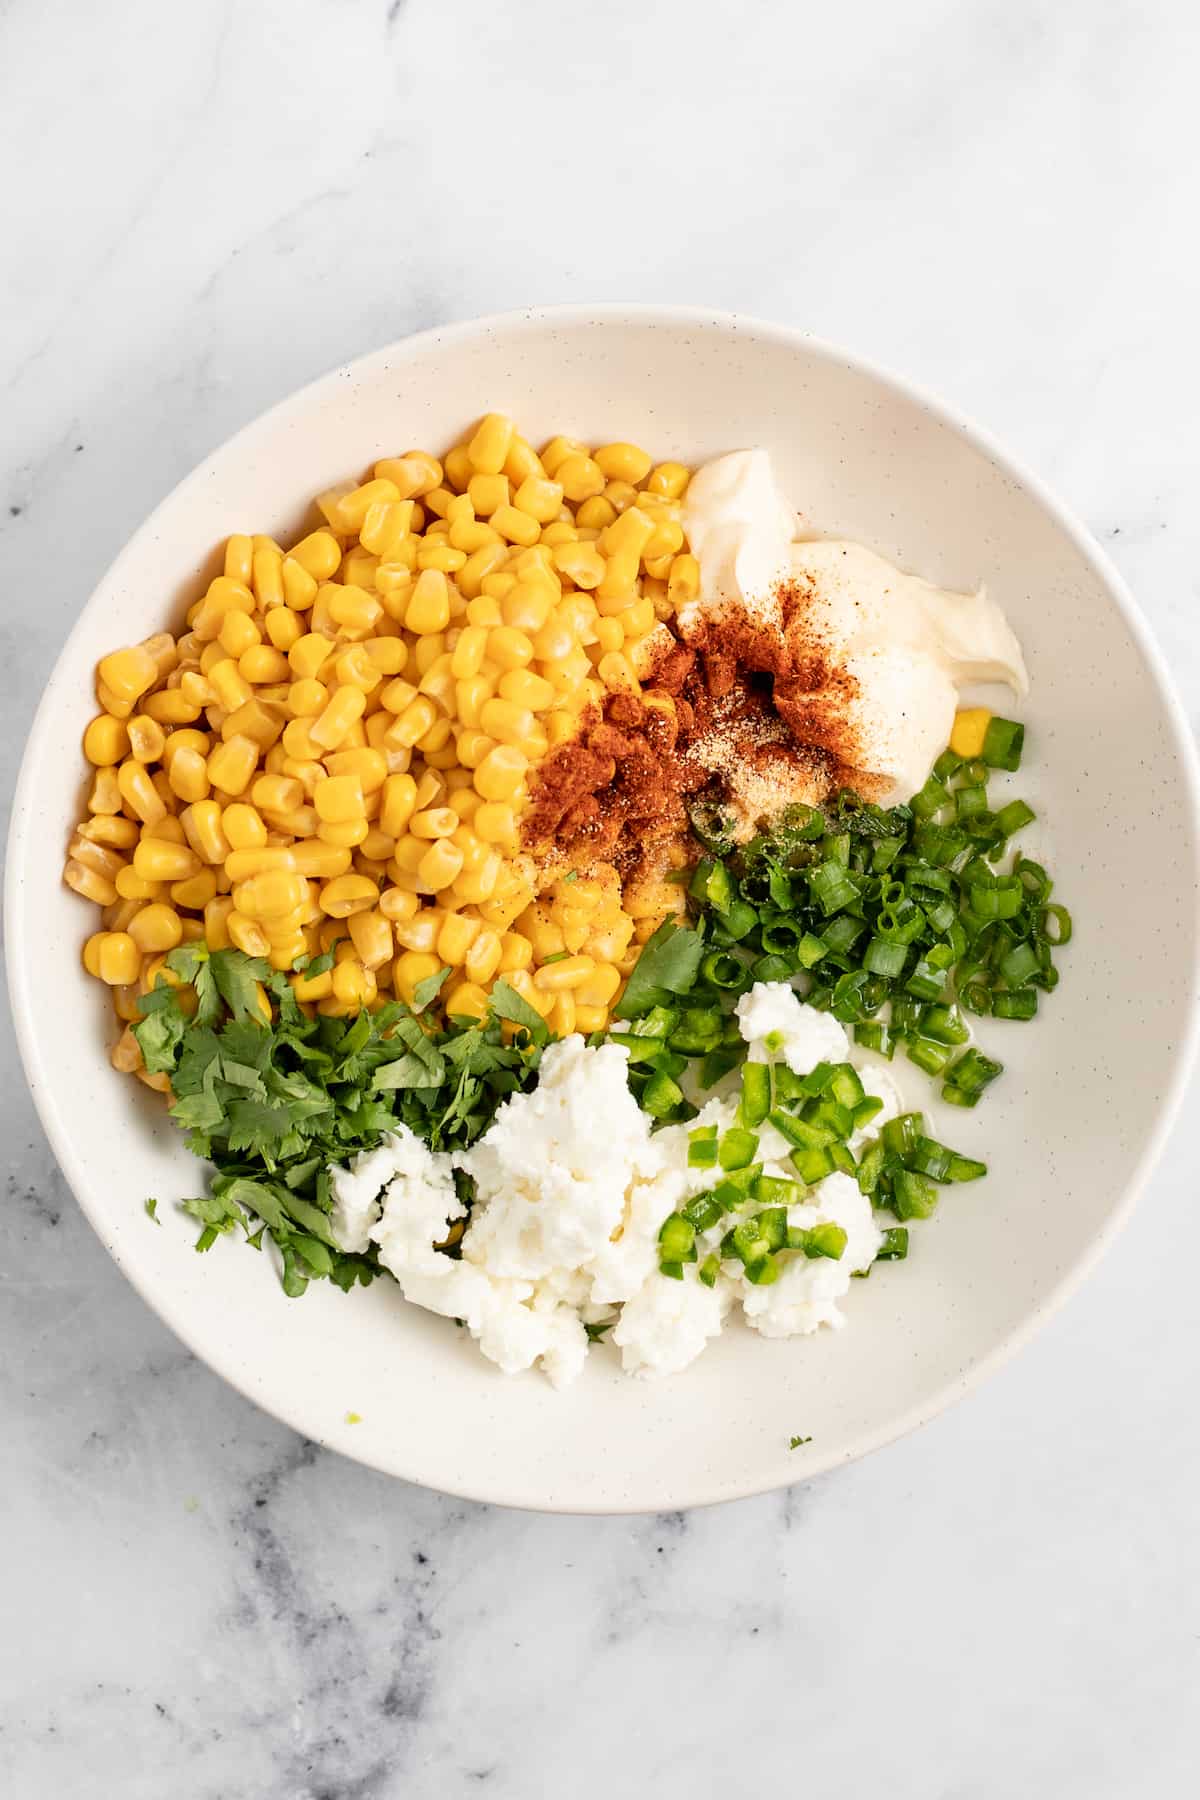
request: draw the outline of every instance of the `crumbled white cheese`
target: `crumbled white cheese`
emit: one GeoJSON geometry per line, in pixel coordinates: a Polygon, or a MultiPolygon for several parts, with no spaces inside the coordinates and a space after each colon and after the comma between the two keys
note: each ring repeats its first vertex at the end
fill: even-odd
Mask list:
{"type": "Polygon", "coordinates": [[[843,1028],[832,1015],[802,1004],[786,982],[759,982],[737,1000],[736,1009],[741,1034],[748,1044],[750,1060],[767,1061],[779,1056],[796,1075],[805,1075],[821,1061],[845,1061],[848,1043],[843,1028]]]}
{"type": "MultiPolygon", "coordinates": [[[[849,1177],[832,1174],[788,1218],[797,1227],[835,1221],[848,1233],[842,1259],[787,1257],[776,1283],[756,1288],[736,1260],[725,1258],[712,1288],[698,1281],[698,1266],[720,1243],[727,1219],[697,1238],[697,1258],[678,1281],[660,1274],[658,1236],[665,1217],[713,1184],[713,1169],[688,1166],[689,1138],[697,1126],[715,1126],[721,1134],[737,1121],[737,1096],[717,1094],[691,1123],[655,1132],[627,1088],[627,1051],[611,1042],[592,1050],[576,1035],[549,1046],[542,1060],[537,1087],[504,1103],[484,1137],[469,1151],[452,1156],[434,1153],[404,1126],[333,1176],[332,1230],[344,1249],[362,1251],[372,1239],[408,1301],[463,1322],[484,1355],[510,1374],[538,1365],[557,1387],[574,1379],[584,1364],[589,1341],[585,1328],[620,1311],[611,1335],[628,1373],[647,1377],[678,1372],[698,1356],[738,1302],[751,1327],[768,1336],[792,1335],[843,1323],[838,1305],[855,1270],[869,1265],[881,1242],[869,1204],[849,1177]],[[437,1248],[466,1210],[454,1189],[455,1168],[472,1176],[477,1194],[457,1258],[437,1248]]],[[[738,1002],[739,1026],[755,1061],[780,1057],[799,1075],[821,1062],[851,1060],[846,1034],[837,1021],[802,1004],[785,983],[758,984],[738,1002]]],[[[793,1180],[787,1140],[764,1121],[756,1157],[767,1175],[793,1180]]],[[[865,1088],[885,1101],[869,1131],[899,1110],[899,1098],[884,1070],[856,1059],[865,1088]]]]}

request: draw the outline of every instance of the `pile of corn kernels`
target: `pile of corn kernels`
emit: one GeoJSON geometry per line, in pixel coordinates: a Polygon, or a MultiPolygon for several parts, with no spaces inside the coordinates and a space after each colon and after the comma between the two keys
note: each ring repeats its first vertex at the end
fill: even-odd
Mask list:
{"type": "Polygon", "coordinates": [[[483,1016],[491,983],[501,976],[561,1034],[602,1029],[642,943],[672,903],[659,884],[625,895],[612,864],[575,867],[522,850],[520,828],[532,771],[610,691],[638,692],[643,650],[658,625],[698,591],[699,567],[687,550],[679,514],[690,471],[624,442],[594,448],[560,435],[535,452],[506,417],[491,413],[441,461],[420,450],[376,462],[370,479],[319,495],[320,524],[287,550],[267,535],[229,537],[222,572],[189,610],[183,635],[159,634],[102,658],[97,671],[98,713],[83,737],[93,774],[86,812],[69,847],[65,881],[102,909],[102,928],[86,940],[84,966],[110,987],[122,1031],[112,1061],[162,1089],[167,1078],[146,1075],[130,1025],[174,946],[201,937],[213,951],[232,945],[285,971],[332,948],[332,969],[290,977],[302,1005],[343,1016],[395,996],[411,1003],[417,984],[449,966],[440,1001],[448,1013],[483,1016]]]}

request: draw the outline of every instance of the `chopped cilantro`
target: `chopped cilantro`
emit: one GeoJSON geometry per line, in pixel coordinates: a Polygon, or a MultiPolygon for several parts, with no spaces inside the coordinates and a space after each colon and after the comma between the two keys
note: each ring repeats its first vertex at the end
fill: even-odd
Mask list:
{"type": "Polygon", "coordinates": [[[670,996],[689,993],[696,983],[704,950],[704,941],[700,933],[666,920],[647,941],[630,976],[619,1005],[622,1018],[634,1019],[651,1010],[654,1006],[669,1003],[670,996]]]}
{"type": "MultiPolygon", "coordinates": [[[[345,1291],[378,1275],[377,1253],[345,1254],[331,1232],[329,1168],[376,1144],[401,1121],[435,1149],[464,1149],[484,1131],[504,1098],[532,1084],[549,1033],[541,1017],[504,982],[496,984],[489,1018],[453,1020],[437,1031],[416,1015],[433,1000],[450,972],[447,968],[417,986],[413,1010],[397,1002],[350,1018],[308,1017],[297,1003],[286,975],[234,949],[211,952],[201,943],[188,943],[169,954],[166,964],[184,986],[172,987],[163,979],[138,1002],[142,1018],[133,1028],[148,1069],[170,1076],[172,1117],[186,1133],[189,1149],[216,1165],[208,1193],[181,1203],[201,1227],[195,1248],[206,1253],[220,1236],[237,1231],[258,1249],[266,1232],[280,1254],[284,1292],[299,1297],[312,1279],[328,1279],[345,1291]],[[505,1043],[504,1022],[524,1028],[515,1042],[505,1043]],[[270,1021],[263,1015],[262,994],[270,1001],[270,1021]]],[[[315,958],[307,970],[316,974],[326,959],[315,958]]]]}
{"type": "Polygon", "coordinates": [[[602,1340],[605,1334],[611,1330],[616,1321],[615,1319],[610,1319],[595,1323],[585,1323],[585,1332],[589,1342],[597,1342],[602,1340]]]}
{"type": "Polygon", "coordinates": [[[789,1445],[789,1449],[793,1450],[809,1443],[813,1440],[811,1436],[794,1436],[790,1438],[789,1445]]]}
{"type": "Polygon", "coordinates": [[[161,1225],[161,1221],[157,1217],[157,1199],[152,1197],[146,1199],[144,1204],[147,1215],[157,1224],[161,1225]]]}

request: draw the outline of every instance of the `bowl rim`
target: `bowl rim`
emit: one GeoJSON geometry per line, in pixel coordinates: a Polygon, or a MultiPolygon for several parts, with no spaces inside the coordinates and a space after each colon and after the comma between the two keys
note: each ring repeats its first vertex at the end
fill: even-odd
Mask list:
{"type": "MultiPolygon", "coordinates": [[[[32,972],[25,957],[22,874],[37,821],[33,781],[34,750],[55,730],[56,703],[69,653],[94,600],[138,554],[163,513],[205,480],[211,465],[252,434],[306,406],[320,388],[333,388],[371,362],[420,359],[425,348],[557,326],[632,324],[746,334],[825,360],[878,383],[919,407],[985,455],[996,468],[1032,496],[1095,572],[1134,638],[1162,697],[1170,739],[1179,759],[1191,817],[1193,866],[1200,864],[1200,755],[1164,656],[1123,577],[1099,543],[1037,475],[1007,451],[969,415],[952,408],[920,384],[867,357],[804,330],[750,315],[691,305],[605,302],[524,307],[434,326],[379,346],[318,375],[256,415],[213,449],[162,497],[97,580],[59,652],[30,726],[15,787],[6,847],[4,944],[9,998],[22,1068],[50,1147],[84,1215],[142,1299],[192,1352],[247,1400],[302,1435],[395,1478],[430,1486],[421,1476],[312,1429],[301,1409],[253,1390],[239,1365],[189,1331],[172,1314],[171,1290],[159,1290],[126,1267],[106,1237],[102,1209],[46,1074],[33,1027],[32,972]]],[[[928,1423],[1006,1364],[1081,1287],[1125,1224],[1154,1172],[1178,1116],[1200,1045],[1200,949],[1187,975],[1188,1015],[1170,1079],[1157,1101],[1139,1167],[1102,1226],[1025,1320],[926,1398],[836,1453],[815,1456],[792,1481],[752,1476],[670,1504],[693,1508],[762,1495],[857,1460],[928,1423]]],[[[435,1492],[535,1512],[596,1514],[595,1508],[481,1488],[467,1479],[438,1483],[435,1492]]],[[[662,1496],[641,1500],[636,1496],[599,1510],[606,1516],[661,1510],[662,1496]]]]}

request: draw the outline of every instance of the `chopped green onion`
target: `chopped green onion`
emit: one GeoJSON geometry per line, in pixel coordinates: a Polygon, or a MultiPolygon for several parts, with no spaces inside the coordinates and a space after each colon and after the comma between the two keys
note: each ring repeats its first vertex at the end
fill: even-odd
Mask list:
{"type": "Polygon", "coordinates": [[[948,1070],[942,1091],[944,1099],[955,1105],[974,1107],[986,1087],[1002,1073],[1003,1065],[985,1056],[978,1049],[971,1047],[948,1070]]]}
{"type": "Polygon", "coordinates": [[[1067,944],[1071,939],[1073,932],[1073,924],[1070,912],[1062,905],[1054,904],[1042,908],[1039,914],[1038,924],[1039,930],[1046,942],[1056,947],[1067,944]],[[1048,928],[1052,923],[1054,927],[1053,934],[1048,928]]]}
{"type": "Polygon", "coordinates": [[[995,824],[1002,837],[1006,839],[1036,819],[1036,813],[1023,801],[1018,799],[1008,803],[995,814],[995,824]]]}
{"type": "Polygon", "coordinates": [[[885,1150],[903,1161],[911,1154],[918,1140],[925,1135],[925,1119],[921,1113],[905,1113],[887,1122],[882,1129],[881,1140],[885,1150]]]}
{"type": "Polygon", "coordinates": [[[876,1254],[876,1261],[887,1260],[905,1260],[908,1254],[909,1236],[907,1228],[902,1226],[885,1230],[882,1235],[882,1243],[876,1254]]]}
{"type": "Polygon", "coordinates": [[[960,1154],[952,1154],[947,1180],[956,1183],[977,1180],[987,1175],[987,1164],[981,1161],[965,1157],[960,1154]]]}
{"type": "Polygon", "coordinates": [[[999,973],[1011,987],[1018,987],[1040,968],[1039,956],[1031,943],[1025,941],[1017,944],[1002,958],[999,964],[999,973]]]}
{"type": "Polygon", "coordinates": [[[807,1231],[804,1252],[806,1256],[814,1258],[821,1257],[837,1261],[843,1256],[847,1241],[847,1234],[843,1227],[833,1222],[823,1222],[812,1227],[807,1231]]]}
{"type": "Polygon", "coordinates": [[[810,871],[808,875],[809,887],[814,899],[826,916],[830,916],[838,912],[857,898],[857,886],[839,861],[829,859],[810,871]]]}
{"type": "Polygon", "coordinates": [[[932,818],[935,814],[949,803],[950,797],[949,791],[935,775],[931,774],[919,792],[914,795],[910,803],[914,815],[920,820],[924,821],[932,818]]]}
{"type": "Polygon", "coordinates": [[[923,1010],[920,1025],[922,1035],[944,1044],[957,1045],[966,1042],[969,1036],[969,1029],[963,1021],[955,1008],[942,1005],[928,1005],[923,1010]]]}
{"type": "Polygon", "coordinates": [[[700,962],[700,979],[724,991],[738,991],[746,985],[747,972],[744,964],[726,951],[714,950],[706,953],[700,962]]]}
{"type": "Polygon", "coordinates": [[[897,977],[904,969],[908,953],[906,945],[875,936],[869,943],[863,958],[863,967],[870,973],[886,977],[897,977]]]}
{"type": "Polygon", "coordinates": [[[872,1021],[855,1023],[854,1032],[855,1042],[874,1052],[892,1060],[895,1048],[895,1034],[888,1025],[872,1021]]]}
{"type": "Polygon", "coordinates": [[[982,749],[982,761],[988,767],[1014,772],[1020,767],[1025,731],[1024,724],[993,715],[987,726],[982,749]]]}
{"type": "Polygon", "coordinates": [[[720,1270],[720,1257],[715,1253],[709,1253],[698,1267],[697,1275],[700,1282],[710,1288],[714,1287],[720,1270]]]}
{"type": "Polygon", "coordinates": [[[929,1039],[921,1038],[913,1038],[906,1045],[906,1054],[909,1060],[930,1076],[940,1074],[946,1067],[953,1053],[952,1046],[929,1039]]]}
{"type": "Polygon", "coordinates": [[[716,1165],[717,1157],[717,1127],[712,1126],[699,1128],[689,1133],[688,1163],[689,1167],[711,1167],[716,1165]]]}
{"type": "Polygon", "coordinates": [[[712,1191],[707,1191],[693,1197],[682,1209],[681,1215],[698,1232],[706,1231],[718,1222],[724,1210],[712,1191]]]}
{"type": "Polygon", "coordinates": [[[779,1278],[779,1266],[774,1256],[768,1252],[747,1263],[745,1269],[746,1279],[755,1285],[770,1285],[779,1278]]]}
{"type": "Polygon", "coordinates": [[[1038,1008],[1037,990],[1032,985],[1010,991],[996,994],[992,1001],[992,1012],[995,1017],[1013,1020],[1029,1020],[1036,1015],[1038,1008]]]}
{"type": "Polygon", "coordinates": [[[803,1197],[802,1190],[798,1184],[787,1179],[760,1175],[754,1184],[753,1197],[770,1205],[785,1207],[800,1203],[803,1197]]]}

